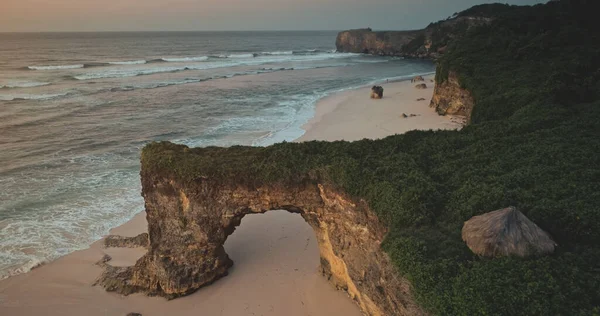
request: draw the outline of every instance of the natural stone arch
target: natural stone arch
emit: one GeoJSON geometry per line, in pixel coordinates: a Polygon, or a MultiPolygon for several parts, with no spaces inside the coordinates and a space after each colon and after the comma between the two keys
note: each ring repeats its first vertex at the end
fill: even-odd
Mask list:
{"type": "Polygon", "coordinates": [[[108,266],[97,282],[108,290],[126,294],[137,292],[173,298],[189,294],[225,276],[233,263],[226,253],[223,246],[228,236],[232,234],[245,215],[276,210],[283,210],[300,214],[315,231],[321,259],[321,271],[337,288],[345,290],[367,315],[413,315],[424,314],[411,297],[409,283],[397,274],[388,257],[380,248],[387,230],[364,201],[354,201],[342,193],[319,183],[306,182],[298,186],[276,185],[265,185],[255,187],[230,181],[199,179],[191,183],[167,176],[146,172],[142,169],[142,181],[148,225],[149,241],[148,251],[133,267],[121,268],[108,266]]]}

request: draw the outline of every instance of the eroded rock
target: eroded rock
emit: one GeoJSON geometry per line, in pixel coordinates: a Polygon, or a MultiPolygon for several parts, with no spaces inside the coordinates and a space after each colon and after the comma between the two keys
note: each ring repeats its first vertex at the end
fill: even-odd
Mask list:
{"type": "Polygon", "coordinates": [[[551,254],[557,245],[547,233],[514,207],[507,208],[498,210],[473,217],[464,223],[462,231],[462,239],[473,252],[481,256],[490,257],[499,257],[514,256],[525,257],[536,255],[551,254]]]}
{"type": "Polygon", "coordinates": [[[419,89],[427,89],[427,85],[424,83],[420,84],[418,84],[414,87],[416,88],[419,89]]]}
{"type": "MultiPolygon", "coordinates": [[[[343,193],[318,182],[307,181],[294,185],[255,185],[230,179],[198,178],[193,181],[179,179],[175,171],[169,170],[152,171],[143,160],[141,176],[147,217],[150,244],[147,253],[132,267],[114,267],[108,266],[97,282],[108,290],[127,295],[136,292],[173,298],[189,294],[227,275],[227,270],[233,263],[223,248],[226,237],[233,233],[245,215],[253,213],[262,213],[272,210],[284,210],[300,214],[315,231],[320,251],[322,273],[338,288],[345,290],[367,315],[419,315],[424,313],[411,297],[409,282],[397,273],[390,260],[380,247],[387,230],[364,201],[351,199],[343,193]]],[[[178,157],[186,155],[214,155],[219,148],[191,152],[186,146],[164,143],[164,153],[170,157],[178,157]]],[[[170,161],[175,168],[183,163],[170,161]]],[[[152,145],[155,154],[160,143],[152,145]]]]}
{"type": "Polygon", "coordinates": [[[371,91],[370,98],[375,99],[382,99],[383,97],[383,91],[384,91],[383,87],[379,86],[373,86],[371,89],[371,91]]]}
{"type": "Polygon", "coordinates": [[[421,82],[426,80],[421,76],[417,76],[412,79],[411,80],[412,83],[417,82],[421,82]]]}
{"type": "Polygon", "coordinates": [[[455,72],[450,71],[447,80],[437,84],[434,89],[434,93],[429,107],[435,108],[436,112],[441,115],[455,115],[464,116],[467,122],[470,122],[471,115],[474,105],[474,99],[469,91],[461,87],[455,72]]]}
{"type": "Polygon", "coordinates": [[[104,255],[98,262],[94,263],[99,266],[104,268],[105,267],[108,265],[107,263],[112,260],[112,257],[106,254],[104,254],[104,255]]]}
{"type": "Polygon", "coordinates": [[[147,248],[149,243],[148,234],[146,233],[142,233],[137,236],[133,237],[127,237],[112,235],[107,236],[104,240],[104,246],[107,248],[115,247],[122,248],[135,248],[140,247],[147,248]]]}

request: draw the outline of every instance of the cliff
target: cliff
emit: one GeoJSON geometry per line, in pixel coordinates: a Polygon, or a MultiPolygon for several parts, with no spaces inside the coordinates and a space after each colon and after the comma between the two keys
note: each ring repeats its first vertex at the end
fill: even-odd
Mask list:
{"type": "Polygon", "coordinates": [[[370,29],[357,29],[340,32],[337,37],[336,42],[336,47],[338,51],[343,52],[360,53],[377,55],[398,56],[412,56],[419,57],[421,54],[424,58],[427,50],[421,49],[424,43],[419,46],[414,52],[408,52],[405,46],[414,41],[423,39],[424,30],[404,31],[394,31],[374,32],[370,29]]]}
{"type": "Polygon", "coordinates": [[[458,115],[466,117],[466,122],[470,122],[471,116],[475,103],[470,91],[461,87],[457,74],[453,70],[449,74],[447,79],[437,83],[435,87],[431,102],[430,103],[430,107],[434,108],[439,115],[458,115]]]}
{"type": "Polygon", "coordinates": [[[426,29],[407,31],[373,31],[369,28],[344,31],[339,33],[336,40],[336,47],[338,51],[386,56],[396,56],[416,58],[425,58],[436,59],[443,55],[450,41],[462,35],[468,30],[473,27],[489,23],[493,18],[482,16],[461,16],[463,15],[450,18],[446,20],[430,24],[426,29]]]}

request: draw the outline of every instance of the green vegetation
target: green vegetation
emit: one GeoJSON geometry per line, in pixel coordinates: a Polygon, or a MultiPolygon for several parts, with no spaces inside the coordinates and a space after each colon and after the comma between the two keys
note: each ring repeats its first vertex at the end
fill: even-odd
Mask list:
{"type": "Polygon", "coordinates": [[[390,231],[383,246],[399,269],[412,282],[418,302],[433,314],[444,315],[600,315],[600,37],[600,19],[596,18],[592,1],[563,1],[532,7],[513,7],[499,12],[491,24],[470,30],[451,45],[439,64],[437,80],[444,81],[449,71],[456,71],[462,85],[471,91],[476,102],[471,125],[458,132],[447,131],[411,132],[377,141],[284,143],[264,148],[239,147],[190,149],[168,143],[152,143],[143,150],[143,172],[164,173],[190,182],[208,178],[251,186],[265,184],[298,185],[305,182],[328,183],[358,199],[365,199],[383,222],[389,223],[390,231]],[[498,209],[512,204],[554,237],[559,246],[553,255],[541,257],[484,259],[473,255],[461,240],[460,233],[464,221],[475,215],[498,209]]]}
{"type": "Polygon", "coordinates": [[[402,50],[406,52],[415,52],[421,48],[425,43],[426,37],[425,39],[425,34],[420,34],[408,43],[402,47],[402,50]]]}

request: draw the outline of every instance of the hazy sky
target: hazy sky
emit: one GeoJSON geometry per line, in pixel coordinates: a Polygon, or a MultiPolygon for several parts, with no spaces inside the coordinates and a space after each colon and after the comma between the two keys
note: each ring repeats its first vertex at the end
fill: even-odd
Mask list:
{"type": "MultiPolygon", "coordinates": [[[[370,26],[375,29],[411,29],[422,28],[431,22],[445,18],[453,13],[470,7],[476,4],[498,2],[483,0],[0,0],[0,32],[31,31],[86,31],[207,30],[337,30],[370,26]]],[[[547,2],[546,0],[508,0],[510,4],[531,4],[547,2]]]]}

